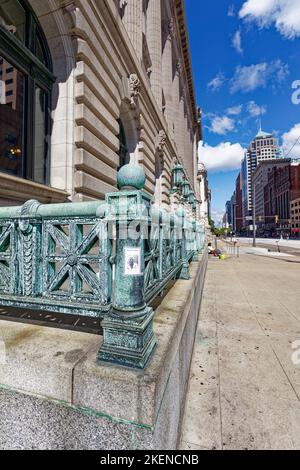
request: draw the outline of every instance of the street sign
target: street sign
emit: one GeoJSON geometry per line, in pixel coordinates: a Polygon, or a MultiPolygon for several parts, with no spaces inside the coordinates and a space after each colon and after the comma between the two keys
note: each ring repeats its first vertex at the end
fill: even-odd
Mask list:
{"type": "Polygon", "coordinates": [[[246,216],[245,219],[247,221],[252,221],[253,219],[253,217],[251,216],[246,216]]]}

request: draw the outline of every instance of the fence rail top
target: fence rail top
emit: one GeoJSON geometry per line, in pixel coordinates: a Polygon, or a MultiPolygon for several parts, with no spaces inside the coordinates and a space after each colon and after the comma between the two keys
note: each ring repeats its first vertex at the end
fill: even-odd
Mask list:
{"type": "Polygon", "coordinates": [[[96,201],[76,203],[45,204],[41,204],[36,201],[32,200],[26,202],[24,205],[20,206],[0,207],[0,220],[7,219],[14,219],[22,217],[39,217],[43,218],[68,217],[104,217],[105,213],[105,201],[96,201]]]}

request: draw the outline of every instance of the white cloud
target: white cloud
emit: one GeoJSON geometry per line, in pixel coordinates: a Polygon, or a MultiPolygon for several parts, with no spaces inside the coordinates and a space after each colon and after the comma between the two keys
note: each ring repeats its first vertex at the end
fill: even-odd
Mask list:
{"type": "Polygon", "coordinates": [[[279,59],[269,63],[265,62],[248,66],[238,66],[233,77],[230,81],[230,93],[242,92],[245,93],[250,92],[260,87],[265,88],[270,83],[274,86],[276,86],[285,80],[289,73],[288,66],[279,59]]]}
{"type": "Polygon", "coordinates": [[[276,28],[281,34],[283,36],[288,39],[293,39],[300,36],[300,15],[299,0],[247,0],[243,5],[239,13],[240,18],[257,22],[258,25],[262,27],[267,27],[274,23],[276,28]]]}
{"type": "Polygon", "coordinates": [[[217,208],[212,208],[211,215],[213,220],[217,226],[221,224],[222,223],[224,214],[224,210],[216,209],[217,208]]]}
{"type": "Polygon", "coordinates": [[[244,51],[243,50],[242,45],[241,32],[239,29],[234,35],[233,37],[232,44],[235,49],[239,54],[243,54],[244,51]]]}
{"type": "Polygon", "coordinates": [[[232,17],[236,16],[235,15],[235,8],[234,4],[231,4],[228,9],[227,16],[232,17]]]}
{"type": "Polygon", "coordinates": [[[247,110],[250,116],[253,117],[257,117],[262,115],[266,113],[267,109],[266,110],[266,106],[260,106],[256,103],[253,101],[249,101],[247,104],[247,110]]]}
{"type": "Polygon", "coordinates": [[[233,144],[229,142],[223,142],[218,145],[214,147],[207,144],[205,144],[201,141],[198,149],[199,161],[204,163],[208,171],[214,172],[223,171],[227,171],[234,170],[240,168],[241,161],[244,157],[245,149],[239,143],[233,144]]]}
{"type": "Polygon", "coordinates": [[[235,116],[239,115],[242,111],[243,107],[242,103],[241,105],[234,106],[229,108],[226,110],[226,114],[231,115],[235,115],[235,116]]]}
{"type": "Polygon", "coordinates": [[[207,85],[210,90],[214,92],[219,90],[222,86],[225,80],[225,79],[224,75],[220,72],[216,75],[216,77],[211,80],[207,85]]]}
{"type": "Polygon", "coordinates": [[[283,149],[284,155],[287,155],[291,148],[293,147],[293,148],[289,154],[288,157],[296,158],[300,158],[300,123],[298,123],[289,131],[283,134],[282,138],[283,140],[283,149]]]}
{"type": "Polygon", "coordinates": [[[216,116],[211,120],[211,124],[210,131],[214,133],[219,135],[223,135],[230,131],[233,131],[235,128],[235,121],[227,116],[216,116]]]}

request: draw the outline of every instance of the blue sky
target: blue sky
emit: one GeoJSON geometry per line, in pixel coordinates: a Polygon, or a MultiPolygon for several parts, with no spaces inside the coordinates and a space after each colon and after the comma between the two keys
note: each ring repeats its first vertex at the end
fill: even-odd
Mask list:
{"type": "MultiPolygon", "coordinates": [[[[257,132],[261,117],[263,130],[275,132],[285,150],[290,148],[300,134],[300,104],[292,104],[292,84],[300,79],[300,0],[186,0],[186,7],[197,102],[202,107],[203,119],[204,141],[199,150],[200,158],[206,163],[209,173],[209,182],[212,189],[214,217],[224,211],[225,202],[231,195],[234,189],[240,160],[246,147],[257,132]]],[[[293,150],[293,156],[300,156],[300,142],[293,150]]]]}

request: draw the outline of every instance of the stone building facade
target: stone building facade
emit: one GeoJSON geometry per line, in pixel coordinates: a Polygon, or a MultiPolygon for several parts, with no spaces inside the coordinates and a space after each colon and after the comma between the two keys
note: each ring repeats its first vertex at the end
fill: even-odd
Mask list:
{"type": "Polygon", "coordinates": [[[268,181],[264,188],[265,210],[265,215],[268,221],[266,228],[272,232],[286,233],[290,235],[291,227],[291,202],[300,198],[300,165],[298,164],[289,163],[281,167],[274,167],[268,174],[268,181]]]}
{"type": "Polygon", "coordinates": [[[291,235],[295,237],[299,238],[300,234],[300,198],[299,198],[292,200],[290,203],[291,225],[291,235]]]}
{"type": "Polygon", "coordinates": [[[8,84],[0,77],[0,134],[0,144],[5,146],[0,162],[0,204],[17,204],[33,197],[42,202],[82,201],[103,198],[105,193],[116,190],[117,168],[130,161],[142,165],[146,175],[146,191],[153,195],[157,204],[168,206],[170,202],[171,177],[174,160],[181,161],[186,177],[200,204],[201,199],[197,159],[198,142],[201,138],[201,115],[196,106],[183,0],[0,0],[0,40],[0,66],[16,70],[16,88],[24,90],[26,103],[16,116],[15,130],[4,131],[8,121],[6,114],[16,112],[8,101],[8,84]],[[27,29],[34,24],[36,39],[31,45],[26,42],[27,29]],[[31,19],[29,26],[23,12],[29,11],[31,19]],[[35,75],[31,72],[33,68],[39,72],[35,75]],[[36,90],[31,97],[29,89],[36,90]],[[12,40],[14,48],[9,47],[12,40]]]}
{"type": "Polygon", "coordinates": [[[277,168],[282,168],[289,167],[291,160],[287,158],[276,158],[278,159],[273,159],[261,161],[255,170],[252,177],[253,182],[253,186],[255,186],[255,190],[253,194],[253,200],[255,204],[256,224],[258,228],[258,231],[264,231],[265,226],[271,221],[265,216],[265,187],[268,182],[268,176],[271,171],[277,168]]]}

